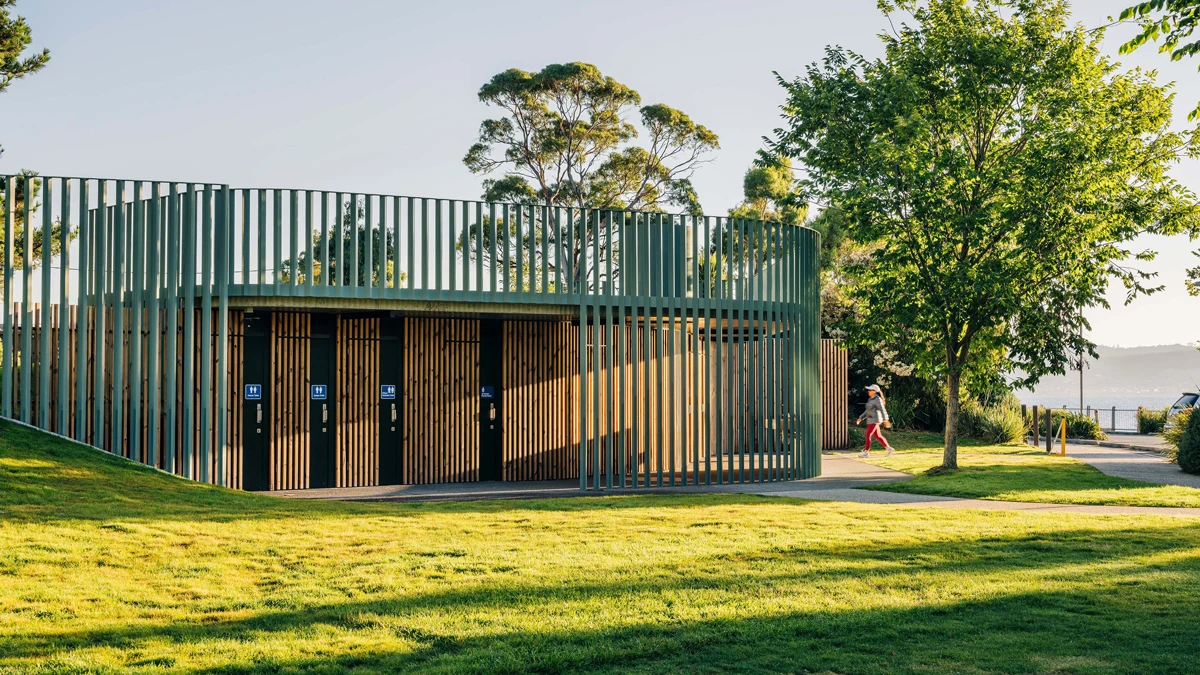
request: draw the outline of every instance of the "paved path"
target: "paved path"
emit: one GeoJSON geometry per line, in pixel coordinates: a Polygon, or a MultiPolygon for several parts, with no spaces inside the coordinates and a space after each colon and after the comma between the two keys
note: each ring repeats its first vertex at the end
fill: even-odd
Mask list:
{"type": "MultiPolygon", "coordinates": [[[[1120,432],[1107,432],[1108,439],[1104,441],[1098,441],[1079,439],[1068,439],[1068,445],[1076,444],[1137,450],[1146,450],[1158,452],[1164,452],[1168,450],[1168,443],[1161,436],[1150,434],[1140,434],[1120,432]]],[[[1044,447],[1044,437],[1039,445],[1044,447]]],[[[1059,448],[1056,443],[1055,448],[1059,448]]]]}
{"type": "MultiPolygon", "coordinates": [[[[577,480],[511,482],[484,482],[418,485],[403,485],[271,491],[264,494],[291,498],[348,501],[463,501],[487,499],[515,499],[596,496],[597,492],[580,490],[577,480]]],[[[856,461],[847,456],[829,455],[823,457],[823,476],[802,481],[653,488],[638,488],[636,493],[752,493],[771,494],[778,490],[801,492],[825,490],[842,490],[912,479],[911,475],[856,461]]],[[[618,488],[601,494],[623,494],[618,488]]]]}
{"type": "MultiPolygon", "coordinates": [[[[856,489],[864,485],[847,486],[835,485],[831,482],[821,486],[815,481],[805,481],[762,485],[740,486],[734,491],[764,495],[793,497],[806,499],[892,505],[897,507],[920,508],[975,509],[998,511],[1058,512],[1121,515],[1163,515],[1200,517],[1200,508],[1154,507],[1056,504],[960,498],[856,489]]],[[[852,480],[857,477],[869,478],[872,484],[884,484],[912,479],[910,474],[877,467],[857,460],[848,455],[827,455],[823,458],[826,475],[842,476],[842,480],[852,480]]],[[[1078,446],[1080,453],[1100,448],[1078,446]]],[[[1156,457],[1161,460],[1161,456],[1145,453],[1134,453],[1140,456],[1156,457]]],[[[1073,454],[1069,443],[1068,455],[1083,459],[1077,454],[1073,454]]]]}
{"type": "MultiPolygon", "coordinates": [[[[848,455],[824,455],[823,460],[823,476],[814,479],[791,482],[639,489],[636,493],[737,493],[819,500],[891,505],[900,508],[936,508],[1010,511],[1060,512],[1127,515],[1132,514],[1200,517],[1200,508],[1069,505],[956,498],[863,490],[858,488],[910,480],[912,475],[859,461],[848,455]]],[[[266,493],[284,497],[329,500],[358,501],[461,501],[487,499],[516,499],[593,496],[598,493],[580,491],[576,480],[517,483],[478,483],[282,491],[266,493]]],[[[600,493],[608,496],[619,491],[600,493]]]]}
{"type": "Polygon", "coordinates": [[[1162,485],[1173,485],[1200,488],[1200,476],[1182,472],[1176,464],[1170,462],[1162,455],[1153,452],[1077,444],[1067,441],[1067,456],[1088,463],[1108,475],[1162,485]]]}

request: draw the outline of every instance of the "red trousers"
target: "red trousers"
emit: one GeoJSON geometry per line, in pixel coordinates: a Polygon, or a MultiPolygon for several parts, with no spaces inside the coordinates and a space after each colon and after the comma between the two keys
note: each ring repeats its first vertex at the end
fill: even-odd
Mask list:
{"type": "Polygon", "coordinates": [[[880,444],[887,448],[888,444],[884,437],[883,437],[880,424],[868,424],[866,431],[865,451],[869,452],[871,448],[873,438],[877,438],[880,444]]]}

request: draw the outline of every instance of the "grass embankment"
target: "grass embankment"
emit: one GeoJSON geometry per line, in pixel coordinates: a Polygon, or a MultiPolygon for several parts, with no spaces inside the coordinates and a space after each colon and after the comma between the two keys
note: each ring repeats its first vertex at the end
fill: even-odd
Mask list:
{"type": "Polygon", "coordinates": [[[1104,505],[1187,507],[1200,507],[1200,489],[1178,486],[1163,486],[1110,476],[1070,456],[1048,455],[1043,451],[1026,445],[987,445],[965,440],[959,449],[959,471],[927,476],[926,471],[942,464],[942,436],[926,433],[896,432],[887,435],[898,451],[891,458],[875,452],[868,461],[876,465],[912,474],[916,477],[909,481],[870,488],[885,491],[994,500],[1104,505]]]}
{"type": "Polygon", "coordinates": [[[1195,672],[1195,608],[1200,605],[1200,530],[1195,519],[906,509],[734,495],[625,497],[449,504],[354,504],[293,502],[190,484],[19,428],[0,424],[0,673],[598,672],[603,671],[941,673],[1072,673],[1195,672]]]}

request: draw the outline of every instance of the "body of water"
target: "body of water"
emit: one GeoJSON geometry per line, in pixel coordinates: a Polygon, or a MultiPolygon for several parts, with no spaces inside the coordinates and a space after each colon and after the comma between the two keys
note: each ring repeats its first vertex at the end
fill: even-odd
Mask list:
{"type": "MultiPolygon", "coordinates": [[[[1179,398],[1181,394],[1158,394],[1104,395],[1088,396],[1085,391],[1084,405],[1093,409],[1108,410],[1115,406],[1118,410],[1135,410],[1139,407],[1162,409],[1172,404],[1179,398]]],[[[1021,393],[1017,396],[1022,403],[1028,405],[1049,406],[1055,408],[1067,407],[1072,409],[1079,408],[1079,396],[1042,395],[1030,393],[1021,393]]]]}

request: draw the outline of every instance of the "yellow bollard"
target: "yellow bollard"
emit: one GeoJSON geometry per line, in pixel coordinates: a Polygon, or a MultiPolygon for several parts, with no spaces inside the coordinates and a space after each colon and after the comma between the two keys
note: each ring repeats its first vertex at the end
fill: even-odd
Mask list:
{"type": "Polygon", "coordinates": [[[1065,456],[1066,450],[1067,422],[1065,416],[1061,419],[1060,454],[1061,456],[1065,456]]]}

